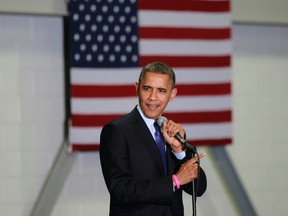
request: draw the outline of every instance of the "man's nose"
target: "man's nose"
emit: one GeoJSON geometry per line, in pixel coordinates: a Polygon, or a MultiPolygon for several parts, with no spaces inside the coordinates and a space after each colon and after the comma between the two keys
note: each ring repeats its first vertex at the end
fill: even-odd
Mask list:
{"type": "Polygon", "coordinates": [[[149,96],[150,101],[151,100],[155,100],[157,98],[157,94],[156,90],[152,90],[149,96]]]}

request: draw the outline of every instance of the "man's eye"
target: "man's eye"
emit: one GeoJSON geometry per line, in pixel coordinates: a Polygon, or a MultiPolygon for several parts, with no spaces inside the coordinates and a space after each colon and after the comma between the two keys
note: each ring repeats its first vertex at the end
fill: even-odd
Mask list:
{"type": "Polygon", "coordinates": [[[160,89],[159,91],[162,93],[166,93],[166,89],[160,89]]]}
{"type": "Polygon", "coordinates": [[[145,86],[144,85],[143,90],[147,91],[151,89],[150,87],[145,86]]]}

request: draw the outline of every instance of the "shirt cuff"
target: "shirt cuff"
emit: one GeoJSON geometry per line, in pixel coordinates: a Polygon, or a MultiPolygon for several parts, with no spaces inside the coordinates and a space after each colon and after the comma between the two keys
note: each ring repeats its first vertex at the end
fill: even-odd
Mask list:
{"type": "Polygon", "coordinates": [[[183,151],[178,153],[174,152],[173,152],[175,156],[178,160],[182,160],[186,155],[186,151],[183,151]]]}

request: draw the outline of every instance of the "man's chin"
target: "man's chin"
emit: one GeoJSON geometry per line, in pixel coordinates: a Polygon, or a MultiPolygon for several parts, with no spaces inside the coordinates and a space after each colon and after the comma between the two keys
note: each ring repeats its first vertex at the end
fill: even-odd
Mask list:
{"type": "Polygon", "coordinates": [[[155,113],[157,112],[153,113],[155,112],[146,112],[145,115],[146,117],[152,119],[156,119],[160,116],[159,112],[155,113]]]}

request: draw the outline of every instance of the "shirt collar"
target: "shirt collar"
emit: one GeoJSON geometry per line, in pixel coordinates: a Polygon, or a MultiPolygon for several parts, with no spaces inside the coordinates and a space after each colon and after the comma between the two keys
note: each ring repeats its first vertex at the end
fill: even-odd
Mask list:
{"type": "Polygon", "coordinates": [[[147,126],[148,128],[152,127],[150,126],[153,125],[155,121],[155,119],[147,118],[144,114],[139,105],[138,104],[137,108],[140,114],[147,126]]]}

